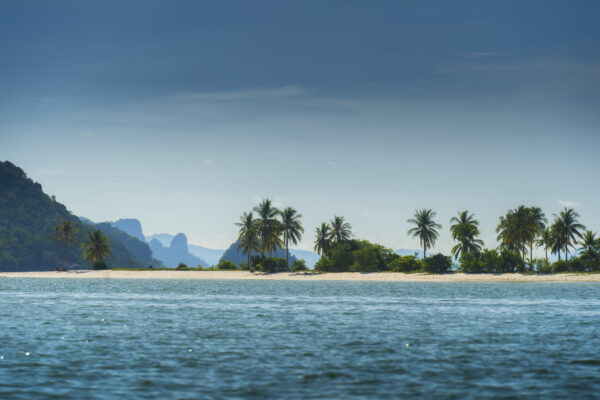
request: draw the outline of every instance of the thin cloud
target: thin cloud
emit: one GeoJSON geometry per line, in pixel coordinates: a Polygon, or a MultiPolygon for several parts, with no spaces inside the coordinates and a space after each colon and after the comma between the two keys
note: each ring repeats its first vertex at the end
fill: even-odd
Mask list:
{"type": "Polygon", "coordinates": [[[63,170],[59,168],[41,168],[43,169],[38,169],[37,172],[42,175],[48,176],[52,176],[60,174],[64,171],[63,170]]]}
{"type": "Polygon", "coordinates": [[[208,159],[203,161],[203,165],[206,166],[210,167],[214,166],[214,162],[210,160],[209,161],[208,159]]]}
{"type": "Polygon", "coordinates": [[[365,217],[369,218],[367,217],[371,217],[374,215],[366,212],[363,213],[361,213],[361,216],[365,217]]]}
{"type": "Polygon", "coordinates": [[[567,200],[559,200],[557,203],[561,206],[570,208],[574,208],[579,206],[579,204],[573,201],[567,200]]]}
{"type": "Polygon", "coordinates": [[[308,92],[306,89],[298,85],[289,85],[287,86],[272,88],[262,88],[264,87],[237,90],[233,91],[224,91],[204,92],[181,95],[171,97],[171,99],[185,101],[210,102],[225,102],[246,101],[269,100],[277,100],[305,96],[308,92]]]}

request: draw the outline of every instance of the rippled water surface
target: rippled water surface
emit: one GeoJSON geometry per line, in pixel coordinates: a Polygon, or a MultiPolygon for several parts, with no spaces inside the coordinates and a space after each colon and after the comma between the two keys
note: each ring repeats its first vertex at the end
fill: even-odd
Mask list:
{"type": "Polygon", "coordinates": [[[58,399],[235,398],[391,398],[406,397],[453,398],[598,398],[600,393],[600,283],[449,283],[133,280],[81,280],[0,278],[0,399],[54,398],[58,399]]]}

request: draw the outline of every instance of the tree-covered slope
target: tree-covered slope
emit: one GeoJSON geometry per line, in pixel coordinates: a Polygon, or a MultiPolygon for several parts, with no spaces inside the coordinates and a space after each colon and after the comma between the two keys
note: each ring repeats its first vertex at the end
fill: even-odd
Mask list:
{"type": "MultiPolygon", "coordinates": [[[[22,169],[7,161],[0,163],[0,271],[54,270],[56,260],[56,250],[55,243],[47,240],[57,223],[63,220],[72,221],[77,231],[75,243],[68,245],[67,267],[77,264],[81,267],[89,267],[89,263],[84,259],[81,245],[87,235],[93,228],[89,225],[84,224],[75,216],[68,211],[65,206],[43,192],[41,185],[29,179],[22,169]]],[[[106,261],[111,266],[135,268],[145,265],[118,240],[112,239],[111,244],[112,253],[106,261]]],[[[64,243],[59,249],[61,266],[64,256],[64,243]]]]}

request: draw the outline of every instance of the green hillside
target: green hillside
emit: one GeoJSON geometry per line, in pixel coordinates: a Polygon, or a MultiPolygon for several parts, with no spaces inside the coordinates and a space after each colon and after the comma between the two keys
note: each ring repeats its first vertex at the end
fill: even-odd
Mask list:
{"type": "MultiPolygon", "coordinates": [[[[75,264],[87,269],[90,265],[83,257],[81,246],[87,234],[95,227],[83,223],[67,210],[65,206],[43,192],[41,185],[29,179],[23,170],[10,162],[0,162],[0,271],[53,270],[56,262],[56,250],[54,242],[46,240],[58,222],[64,220],[72,221],[77,229],[76,242],[68,247],[67,266],[75,264]]],[[[145,264],[140,260],[121,242],[113,236],[110,240],[112,254],[105,260],[109,266],[133,268],[143,267],[145,264]]],[[[62,266],[64,246],[60,250],[62,266]]]]}

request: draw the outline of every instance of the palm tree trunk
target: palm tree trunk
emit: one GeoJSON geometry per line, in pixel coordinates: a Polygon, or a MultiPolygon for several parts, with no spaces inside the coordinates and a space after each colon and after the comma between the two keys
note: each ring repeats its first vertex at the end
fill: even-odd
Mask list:
{"type": "Polygon", "coordinates": [[[427,258],[426,257],[426,247],[424,244],[424,248],[423,252],[424,256],[423,259],[427,258]]]}
{"type": "Polygon", "coordinates": [[[66,270],[66,265],[68,254],[68,239],[65,239],[65,251],[63,263],[63,270],[66,270]]]}
{"type": "Polygon", "coordinates": [[[548,263],[548,250],[549,249],[545,248],[545,258],[548,263]]]}
{"type": "Polygon", "coordinates": [[[251,252],[249,249],[248,254],[248,266],[251,273],[252,271],[252,267],[250,263],[250,258],[251,252]]]}
{"type": "Polygon", "coordinates": [[[55,271],[58,271],[59,269],[59,245],[58,241],[55,242],[56,252],[56,262],[55,271]]]}
{"type": "Polygon", "coordinates": [[[533,258],[532,253],[533,243],[530,243],[530,266],[532,263],[533,258]]]}

